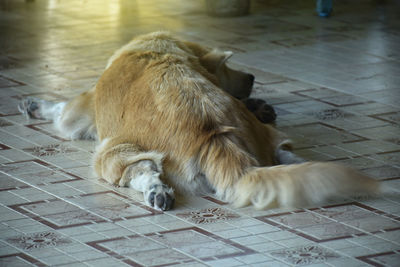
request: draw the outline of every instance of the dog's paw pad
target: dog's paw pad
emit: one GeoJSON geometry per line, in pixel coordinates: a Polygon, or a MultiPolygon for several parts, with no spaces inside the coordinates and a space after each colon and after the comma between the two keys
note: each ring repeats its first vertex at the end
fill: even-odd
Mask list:
{"type": "Polygon", "coordinates": [[[173,207],[175,199],[174,196],[173,190],[165,185],[160,184],[156,184],[151,186],[147,194],[145,194],[146,202],[152,207],[158,210],[160,210],[164,211],[169,210],[173,207]]]}
{"type": "Polygon", "coordinates": [[[41,101],[34,98],[26,98],[22,100],[21,100],[18,106],[19,111],[23,114],[27,116],[29,118],[41,118],[41,115],[39,109],[40,106],[39,101],[41,101]]]}

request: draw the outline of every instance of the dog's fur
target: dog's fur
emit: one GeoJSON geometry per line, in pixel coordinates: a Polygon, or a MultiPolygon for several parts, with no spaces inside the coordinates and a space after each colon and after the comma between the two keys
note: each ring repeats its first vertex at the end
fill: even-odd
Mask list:
{"type": "Polygon", "coordinates": [[[53,119],[57,128],[71,139],[92,138],[100,141],[95,157],[95,170],[99,176],[116,185],[129,186],[144,193],[145,201],[154,208],[165,210],[172,208],[174,197],[173,188],[189,191],[215,192],[216,196],[237,206],[252,204],[258,208],[266,208],[276,204],[280,206],[293,206],[317,204],[333,196],[347,196],[359,193],[378,193],[379,185],[375,180],[347,167],[331,163],[304,162],[290,151],[290,143],[285,136],[270,125],[261,123],[237,98],[247,97],[251,89],[254,76],[229,69],[225,64],[231,53],[212,50],[193,43],[182,41],[165,32],[157,32],[135,38],[111,57],[104,72],[95,87],[67,103],[53,103],[42,100],[26,99],[20,105],[21,111],[35,118],[53,119]]]}

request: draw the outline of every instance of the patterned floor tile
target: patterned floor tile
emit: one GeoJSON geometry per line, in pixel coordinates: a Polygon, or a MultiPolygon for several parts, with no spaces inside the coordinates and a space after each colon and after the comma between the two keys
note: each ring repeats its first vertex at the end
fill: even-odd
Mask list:
{"type": "Polygon", "coordinates": [[[207,209],[203,209],[199,211],[194,211],[183,213],[178,213],[177,216],[184,218],[188,220],[197,224],[211,223],[215,222],[228,220],[241,217],[238,215],[223,209],[219,208],[209,208],[207,209]]]}
{"type": "Polygon", "coordinates": [[[54,232],[44,232],[40,233],[36,233],[28,235],[24,235],[6,239],[7,242],[27,251],[49,247],[53,247],[71,243],[69,239],[62,236],[54,232]]]}
{"type": "Polygon", "coordinates": [[[293,264],[297,266],[302,265],[308,265],[312,264],[325,262],[329,262],[329,260],[339,258],[340,256],[332,251],[313,245],[314,246],[310,246],[300,247],[296,249],[289,249],[278,251],[271,252],[270,254],[274,257],[282,259],[287,262],[293,264]]]}

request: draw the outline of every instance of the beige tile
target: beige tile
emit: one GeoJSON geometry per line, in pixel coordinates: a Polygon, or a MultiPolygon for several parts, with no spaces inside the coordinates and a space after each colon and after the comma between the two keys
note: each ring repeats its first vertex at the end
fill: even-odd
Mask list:
{"type": "Polygon", "coordinates": [[[114,267],[121,266],[129,266],[129,265],[122,262],[122,261],[109,257],[105,257],[107,258],[102,258],[98,259],[90,260],[85,261],[85,266],[101,267],[116,266],[114,267]]]}
{"type": "Polygon", "coordinates": [[[267,241],[268,240],[262,237],[263,236],[255,235],[249,235],[247,236],[232,238],[232,240],[238,243],[246,246],[251,245],[259,244],[262,243],[266,243],[267,241]]]}
{"type": "Polygon", "coordinates": [[[99,233],[89,232],[91,233],[86,233],[78,234],[71,237],[80,242],[89,242],[93,241],[100,240],[107,238],[106,236],[99,233]]]}
{"type": "Polygon", "coordinates": [[[0,256],[14,254],[19,252],[20,251],[15,248],[7,245],[1,245],[0,248],[0,256]]]}
{"type": "Polygon", "coordinates": [[[50,265],[68,264],[68,265],[72,263],[76,263],[77,261],[77,260],[69,256],[63,255],[57,255],[57,256],[42,258],[41,261],[42,261],[46,264],[52,266],[50,265]]]}
{"type": "Polygon", "coordinates": [[[295,237],[297,238],[288,239],[278,240],[275,242],[284,247],[290,248],[304,246],[308,245],[312,245],[313,243],[313,242],[307,239],[300,237],[295,237]]]}
{"type": "Polygon", "coordinates": [[[92,250],[90,251],[85,251],[73,253],[69,254],[69,256],[77,261],[82,261],[82,262],[91,260],[95,259],[99,259],[108,257],[109,256],[103,253],[92,250]]]}
{"type": "Polygon", "coordinates": [[[25,198],[20,197],[12,193],[12,192],[3,191],[1,192],[0,193],[0,202],[4,205],[11,205],[24,203],[29,201],[25,198]]]}
{"type": "Polygon", "coordinates": [[[374,250],[366,248],[367,247],[359,247],[355,246],[348,249],[341,249],[337,250],[338,252],[343,254],[347,256],[353,257],[357,257],[361,256],[374,254],[374,250]]]}

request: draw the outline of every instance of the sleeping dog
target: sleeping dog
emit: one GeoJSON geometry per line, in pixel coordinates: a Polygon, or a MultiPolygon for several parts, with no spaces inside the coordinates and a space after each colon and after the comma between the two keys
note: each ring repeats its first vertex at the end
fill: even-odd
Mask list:
{"type": "Polygon", "coordinates": [[[187,193],[213,193],[219,198],[236,206],[252,204],[257,208],[266,208],[276,206],[293,206],[318,204],[327,199],[337,196],[347,196],[360,193],[373,194],[379,192],[379,184],[374,180],[350,168],[332,163],[305,162],[291,152],[291,144],[285,135],[275,129],[272,125],[263,123],[263,116],[256,112],[257,118],[246,106],[251,107],[255,103],[248,100],[243,102],[237,99],[245,98],[249,95],[254,79],[253,75],[231,69],[225,63],[232,53],[213,50],[194,43],[181,40],[166,32],[157,32],[137,37],[114,53],[95,87],[68,102],[57,103],[31,98],[22,100],[19,106],[21,111],[33,118],[51,119],[58,130],[70,139],[95,139],[99,141],[94,160],[94,169],[99,176],[116,185],[130,187],[143,193],[146,204],[161,211],[173,208],[175,190],[187,193]]]}

